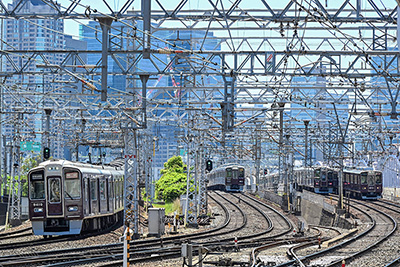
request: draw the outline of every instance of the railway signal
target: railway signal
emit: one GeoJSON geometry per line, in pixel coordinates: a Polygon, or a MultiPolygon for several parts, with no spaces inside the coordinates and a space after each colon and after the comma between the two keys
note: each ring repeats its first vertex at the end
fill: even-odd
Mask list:
{"type": "Polygon", "coordinates": [[[213,168],[213,162],[211,160],[207,160],[206,163],[206,169],[207,171],[211,171],[213,168]]]}
{"type": "Polygon", "coordinates": [[[50,148],[45,147],[43,150],[43,158],[46,159],[46,160],[50,158],[50,148]]]}

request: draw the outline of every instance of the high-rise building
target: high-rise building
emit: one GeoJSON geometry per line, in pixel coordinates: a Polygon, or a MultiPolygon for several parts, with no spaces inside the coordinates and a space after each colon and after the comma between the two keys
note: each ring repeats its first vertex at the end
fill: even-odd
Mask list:
{"type": "MultiPolygon", "coordinates": [[[[339,88],[331,88],[327,87],[327,81],[324,76],[295,77],[291,80],[292,94],[291,96],[293,101],[290,105],[290,114],[291,120],[287,126],[299,131],[298,136],[304,139],[305,133],[305,126],[304,121],[310,121],[313,123],[309,125],[309,131],[313,131],[316,139],[310,138],[308,146],[308,155],[310,155],[313,163],[320,161],[326,163],[331,160],[334,156],[330,148],[334,142],[334,137],[339,134],[339,128],[336,126],[338,121],[346,121],[349,113],[349,106],[347,102],[348,96],[342,96],[343,90],[339,88]],[[310,104],[306,99],[314,99],[314,104],[310,104]],[[341,99],[335,103],[329,99],[341,99]],[[322,131],[320,129],[329,129],[330,132],[322,131]],[[344,101],[344,104],[340,103],[344,101]]],[[[323,67],[321,68],[317,67],[312,72],[325,74],[327,70],[323,67]]],[[[305,161],[298,154],[296,160],[305,161]]],[[[305,71],[309,71],[306,67],[305,71]]]]}
{"type": "MultiPolygon", "coordinates": [[[[184,129],[180,129],[179,122],[175,121],[178,116],[185,120],[185,119],[171,111],[171,104],[167,103],[164,105],[160,102],[154,115],[164,117],[161,121],[153,125],[151,121],[148,121],[148,128],[157,139],[155,157],[153,160],[155,168],[160,169],[167,160],[178,153],[178,141],[180,133],[184,132],[184,129]],[[163,121],[173,121],[174,123],[165,124],[163,121]]],[[[190,49],[216,50],[220,49],[219,41],[211,32],[199,31],[188,31],[180,32],[160,29],[152,34],[151,42],[152,49],[190,49]],[[168,44],[173,43],[180,48],[174,48],[168,44]],[[203,44],[203,38],[207,33],[207,37],[203,44]]],[[[147,94],[147,100],[153,100],[158,99],[160,100],[173,98],[183,106],[190,94],[187,88],[194,87],[190,80],[194,77],[186,77],[179,75],[160,75],[156,77],[152,75],[147,83],[147,87],[175,87],[174,92],[167,92],[163,90],[152,89],[148,89],[147,94]]],[[[142,39],[142,32],[143,24],[140,20],[131,24],[128,22],[112,22],[110,34],[114,39],[113,46],[117,46],[110,49],[123,49],[134,50],[141,49],[141,44],[137,41],[142,39]],[[135,31],[135,27],[140,30],[135,31]],[[120,38],[123,34],[125,38],[120,38]]],[[[80,25],[80,35],[83,40],[87,41],[88,45],[88,50],[101,50],[102,30],[99,22],[89,22],[88,25],[80,25]]],[[[133,88],[139,92],[142,84],[139,78],[135,77],[127,79],[122,75],[109,75],[108,79],[109,93],[115,89],[124,92],[132,92],[133,88]]],[[[169,62],[173,59],[174,55],[164,54],[156,54],[157,58],[152,61],[143,58],[131,71],[156,72],[165,68],[165,63],[169,62]]],[[[126,67],[140,55],[121,55],[116,58],[109,57],[108,62],[108,68],[111,73],[122,73],[121,66],[126,67]]],[[[187,70],[192,66],[183,58],[172,62],[168,67],[172,73],[176,73],[187,70]]],[[[203,84],[209,86],[216,85],[221,79],[217,79],[213,76],[206,76],[202,77],[196,77],[196,81],[202,81],[203,84]]],[[[101,54],[88,54],[87,59],[88,64],[97,64],[101,59],[101,54]]],[[[220,63],[218,59],[214,59],[213,62],[220,63]]],[[[93,79],[98,79],[101,77],[93,77],[93,79]]],[[[198,92],[198,97],[203,93],[198,92]]],[[[203,91],[205,100],[206,95],[203,91]]]]}
{"type": "MultiPolygon", "coordinates": [[[[4,49],[11,51],[14,50],[49,50],[62,49],[64,46],[64,35],[62,34],[64,27],[63,19],[4,19],[4,49]]],[[[39,113],[26,101],[23,113],[17,115],[7,112],[12,110],[5,109],[5,117],[9,122],[4,125],[4,133],[9,140],[15,135],[15,129],[20,128],[21,141],[29,141],[44,142],[43,138],[44,122],[44,114],[39,113]],[[29,133],[23,129],[30,129],[29,133]]],[[[25,66],[23,75],[14,75],[7,81],[7,85],[12,89],[8,92],[4,92],[4,100],[7,106],[13,101],[11,96],[13,87],[22,87],[32,92],[45,93],[57,89],[55,84],[50,82],[54,77],[43,72],[43,75],[30,75],[25,73],[37,71],[36,63],[25,66]]],[[[22,4],[18,1],[14,0],[7,8],[11,10],[17,7],[16,13],[56,14],[55,10],[41,1],[33,0],[24,1],[22,4]]],[[[15,64],[17,68],[22,68],[26,63],[29,57],[24,56],[20,53],[14,54],[10,53],[10,58],[15,64]]],[[[62,59],[62,55],[58,54],[49,53],[44,55],[50,64],[56,64],[60,63],[62,59]]],[[[3,69],[7,72],[11,72],[16,71],[13,65],[8,62],[3,61],[3,69]]],[[[45,99],[42,103],[43,107],[51,108],[50,102],[45,99]]],[[[40,100],[41,95],[37,94],[32,96],[34,102],[40,100]]],[[[51,156],[58,157],[62,155],[60,150],[51,156]]],[[[43,62],[37,62],[37,64],[43,64],[43,62]]]]}
{"type": "MultiPolygon", "coordinates": [[[[13,100],[11,95],[14,88],[22,87],[33,93],[30,100],[34,103],[38,101],[39,107],[32,107],[30,103],[22,103],[24,112],[20,114],[6,113],[12,110],[4,110],[6,123],[4,124],[3,133],[10,142],[15,135],[16,128],[20,128],[20,133],[21,141],[32,142],[40,142],[43,147],[47,146],[47,141],[44,133],[45,129],[46,117],[43,109],[56,109],[54,102],[49,99],[43,98],[47,92],[60,93],[66,87],[54,82],[56,76],[48,73],[48,69],[41,67],[36,67],[45,63],[39,56],[32,64],[25,66],[30,55],[27,56],[21,53],[10,53],[9,55],[10,59],[15,63],[15,67],[8,60],[3,60],[3,70],[7,72],[15,72],[17,68],[24,66],[24,75],[14,75],[7,80],[7,85],[9,90],[4,92],[4,97],[5,107],[9,106],[13,100]],[[44,74],[28,74],[40,71],[44,74]],[[24,130],[29,128],[29,132],[24,130]]],[[[66,48],[80,49],[86,47],[82,41],[72,39],[72,37],[64,35],[64,21],[61,19],[43,19],[36,18],[32,19],[5,19],[3,28],[4,38],[4,49],[9,51],[16,50],[49,51],[43,54],[49,64],[60,65],[65,55],[58,53],[52,53],[51,50],[60,50],[66,48]]],[[[20,1],[14,0],[8,7],[9,11],[15,9],[17,14],[21,13],[50,14],[57,14],[56,10],[42,1],[34,0],[20,1]]],[[[50,124],[50,140],[51,156],[57,158],[64,158],[64,137],[61,130],[62,126],[55,120],[51,119],[50,124]]]]}

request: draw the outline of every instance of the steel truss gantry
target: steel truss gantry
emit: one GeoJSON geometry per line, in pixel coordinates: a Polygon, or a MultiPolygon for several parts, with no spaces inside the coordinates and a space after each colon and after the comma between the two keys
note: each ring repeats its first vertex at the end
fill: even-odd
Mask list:
{"type": "MultiPolygon", "coordinates": [[[[176,124],[186,118],[191,111],[202,121],[201,137],[210,153],[216,153],[223,146],[224,156],[231,155],[237,159],[249,160],[254,157],[249,136],[258,136],[261,148],[265,143],[271,144],[270,153],[283,147],[283,135],[290,135],[294,152],[304,156],[305,120],[310,121],[308,127],[309,150],[335,151],[324,158],[337,162],[343,152],[346,157],[356,157],[355,144],[365,144],[366,140],[380,140],[380,145],[370,144],[373,150],[385,150],[389,136],[399,132],[396,119],[399,90],[399,55],[395,49],[397,37],[397,9],[395,3],[388,7],[377,1],[346,0],[325,5],[318,1],[286,1],[272,4],[263,0],[254,1],[204,0],[201,7],[193,9],[190,0],[174,1],[140,1],[128,0],[113,9],[105,0],[97,2],[95,9],[84,1],[66,1],[61,4],[48,0],[41,1],[55,11],[50,14],[24,12],[25,0],[18,0],[11,10],[0,0],[0,16],[5,19],[20,19],[31,25],[41,19],[96,20],[103,38],[99,40],[99,50],[15,50],[6,43],[0,53],[3,64],[9,67],[4,76],[2,105],[4,113],[2,124],[11,122],[9,114],[19,112],[42,114],[46,108],[52,110],[51,119],[63,134],[69,146],[75,147],[81,144],[97,144],[118,148],[124,147],[126,180],[125,188],[126,202],[125,218],[136,229],[137,221],[138,185],[138,157],[137,135],[150,123],[176,124]],[[106,80],[112,76],[126,77],[127,90],[109,87],[106,80]],[[48,77],[46,88],[41,88],[38,83],[26,83],[19,77],[48,77]],[[100,60],[93,66],[87,65],[84,59],[88,54],[99,55],[100,60]],[[156,86],[161,78],[180,82],[156,86]],[[179,37],[184,33],[190,33],[190,39],[184,41],[179,37]],[[52,62],[51,55],[63,58],[59,63],[52,62]],[[107,72],[106,65],[112,63],[116,67],[107,72]],[[162,38],[165,32],[172,33],[170,39],[162,38]],[[214,46],[204,48],[211,39],[214,46]],[[345,131],[346,141],[339,143],[345,131]],[[279,103],[284,104],[284,111],[279,107],[279,103]],[[138,21],[143,21],[144,27],[139,26],[138,21]],[[123,25],[115,28],[116,21],[123,25]],[[282,122],[277,118],[281,112],[282,122]]],[[[34,122],[27,119],[21,133],[24,140],[45,132],[35,129],[34,122]]],[[[256,159],[261,158],[261,164],[267,164],[266,155],[258,150],[256,159]]],[[[54,130],[49,139],[56,139],[54,130]]]]}

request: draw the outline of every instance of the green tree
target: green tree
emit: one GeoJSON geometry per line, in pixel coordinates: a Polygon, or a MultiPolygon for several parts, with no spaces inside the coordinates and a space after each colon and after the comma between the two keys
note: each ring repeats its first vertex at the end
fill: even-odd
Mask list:
{"type": "Polygon", "coordinates": [[[156,194],[157,198],[166,202],[171,202],[180,197],[181,195],[186,193],[186,180],[187,175],[184,171],[185,168],[186,170],[186,166],[183,162],[181,156],[174,156],[167,161],[164,165],[164,169],[161,170],[162,177],[156,182],[156,194]]]}
{"type": "Polygon", "coordinates": [[[22,186],[22,196],[27,196],[28,194],[28,182],[27,175],[29,171],[33,168],[38,166],[41,160],[41,156],[37,154],[32,154],[32,155],[25,158],[22,163],[21,168],[21,181],[23,181],[22,186]]]}
{"type": "MultiPolygon", "coordinates": [[[[30,169],[31,169],[38,166],[41,159],[40,155],[34,154],[33,154],[23,159],[21,166],[20,172],[22,191],[22,196],[27,196],[28,194],[28,182],[27,175],[30,169]]],[[[11,176],[7,176],[7,185],[10,186],[11,184],[11,176]]],[[[7,192],[9,195],[9,190],[9,186],[7,192]]],[[[17,188],[14,189],[18,190],[17,188]]]]}

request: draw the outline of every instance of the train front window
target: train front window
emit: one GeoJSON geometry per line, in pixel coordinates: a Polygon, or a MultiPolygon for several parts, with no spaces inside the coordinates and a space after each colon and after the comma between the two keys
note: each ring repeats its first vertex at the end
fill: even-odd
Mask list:
{"type": "Polygon", "coordinates": [[[78,172],[67,172],[69,173],[65,173],[65,184],[64,182],[65,192],[66,198],[75,199],[79,199],[81,195],[81,186],[78,172]]]}
{"type": "Polygon", "coordinates": [[[239,168],[239,176],[240,178],[244,178],[244,168],[239,168]]]}
{"type": "Polygon", "coordinates": [[[61,200],[61,194],[60,196],[61,188],[61,182],[60,178],[49,178],[48,181],[48,188],[49,190],[48,199],[50,203],[59,203],[61,200]]]}
{"type": "Polygon", "coordinates": [[[45,194],[44,181],[43,172],[38,172],[40,173],[32,173],[30,176],[30,198],[33,200],[45,199],[45,194]]]}
{"type": "Polygon", "coordinates": [[[382,184],[382,174],[381,173],[377,173],[376,176],[376,184],[382,184]]]}
{"type": "Polygon", "coordinates": [[[227,178],[231,178],[232,176],[232,169],[231,168],[227,168],[226,171],[226,176],[227,178]]]}
{"type": "Polygon", "coordinates": [[[361,173],[361,184],[366,184],[367,182],[367,173],[361,173]]]}

